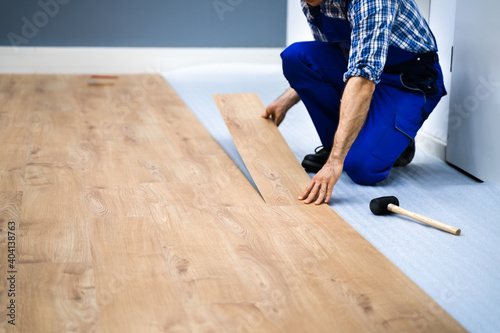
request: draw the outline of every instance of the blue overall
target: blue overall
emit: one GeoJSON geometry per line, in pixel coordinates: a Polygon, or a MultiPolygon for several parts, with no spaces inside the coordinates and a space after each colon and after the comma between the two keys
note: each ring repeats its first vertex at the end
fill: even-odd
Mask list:
{"type": "MultiPolygon", "coordinates": [[[[417,132],[441,98],[446,94],[441,69],[435,52],[418,55],[390,45],[384,71],[381,77],[381,82],[376,86],[366,121],[350,150],[344,162],[344,170],[355,183],[368,185],[376,183],[387,178],[394,163],[414,139],[417,132]]],[[[324,147],[332,147],[334,137],[339,121],[340,101],[345,85],[342,75],[347,71],[351,31],[350,24],[345,20],[328,17],[321,13],[315,20],[316,25],[327,37],[330,42],[301,42],[290,45],[282,52],[283,72],[291,87],[296,91],[306,107],[324,147]]]]}

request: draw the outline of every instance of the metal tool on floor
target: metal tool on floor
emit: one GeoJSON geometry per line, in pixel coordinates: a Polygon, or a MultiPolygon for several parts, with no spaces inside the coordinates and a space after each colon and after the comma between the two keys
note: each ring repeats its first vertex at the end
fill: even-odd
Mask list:
{"type": "Polygon", "coordinates": [[[386,215],[391,212],[407,216],[416,220],[434,227],[447,232],[451,233],[455,235],[460,235],[461,230],[457,228],[438,221],[421,215],[407,210],[399,207],[399,200],[394,196],[386,196],[371,200],[370,205],[370,209],[373,214],[378,215],[386,215]]]}

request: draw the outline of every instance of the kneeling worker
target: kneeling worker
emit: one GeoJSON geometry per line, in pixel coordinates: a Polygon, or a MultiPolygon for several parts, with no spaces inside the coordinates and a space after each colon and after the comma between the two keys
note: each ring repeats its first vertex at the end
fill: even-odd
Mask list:
{"type": "Polygon", "coordinates": [[[278,126],[290,108],[301,99],[306,107],[320,138],[323,148],[315,153],[305,157],[302,163],[307,172],[317,172],[299,199],[307,203],[321,204],[330,200],[334,186],[344,170],[355,183],[368,185],[374,184],[387,178],[392,167],[406,165],[412,160],[415,150],[414,139],[417,132],[446,91],[437,54],[437,45],[432,33],[413,0],[302,0],[302,6],[316,41],[294,43],[282,51],[283,71],[291,87],[280,97],[266,108],[263,118],[271,118],[278,126]]]}

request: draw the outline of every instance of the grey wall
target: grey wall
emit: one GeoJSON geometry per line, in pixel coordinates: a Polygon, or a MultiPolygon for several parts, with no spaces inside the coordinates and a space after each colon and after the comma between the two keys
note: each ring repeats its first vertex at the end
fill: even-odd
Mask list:
{"type": "Polygon", "coordinates": [[[287,0],[162,0],[0,0],[0,45],[31,46],[99,46],[132,47],[283,47],[286,43],[286,24],[287,0]]]}

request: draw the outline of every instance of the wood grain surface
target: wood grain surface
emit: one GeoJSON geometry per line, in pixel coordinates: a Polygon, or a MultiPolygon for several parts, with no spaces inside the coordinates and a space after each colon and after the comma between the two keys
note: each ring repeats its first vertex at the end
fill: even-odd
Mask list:
{"type": "Polygon", "coordinates": [[[267,121],[259,118],[262,105],[255,96],[221,97],[218,102],[238,129],[231,134],[245,137],[238,146],[265,200],[160,75],[122,75],[111,85],[89,85],[87,75],[0,75],[0,332],[461,332],[463,328],[328,206],[312,207],[297,202],[296,197],[308,179],[277,130],[267,121]],[[8,295],[11,286],[7,280],[8,224],[16,222],[15,298],[8,295]],[[8,324],[7,307],[12,298],[16,303],[16,327],[8,324]]]}

